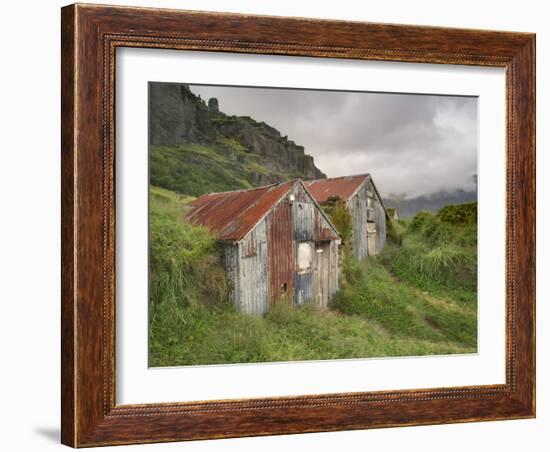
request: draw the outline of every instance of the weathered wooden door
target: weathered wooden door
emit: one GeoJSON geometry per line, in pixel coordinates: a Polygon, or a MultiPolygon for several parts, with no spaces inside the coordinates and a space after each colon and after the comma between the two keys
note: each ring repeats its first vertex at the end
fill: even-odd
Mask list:
{"type": "Polygon", "coordinates": [[[374,255],[378,254],[378,245],[377,234],[376,223],[372,222],[368,222],[367,225],[368,252],[369,255],[374,255]]]}
{"type": "Polygon", "coordinates": [[[315,255],[314,243],[310,241],[306,241],[304,242],[297,242],[296,261],[296,270],[294,278],[294,303],[297,305],[301,305],[314,299],[315,289],[315,255]]]}
{"type": "Polygon", "coordinates": [[[317,242],[315,247],[316,251],[315,262],[316,260],[314,280],[315,296],[315,303],[322,309],[327,308],[330,294],[330,279],[329,281],[330,273],[330,242],[317,242]]]}

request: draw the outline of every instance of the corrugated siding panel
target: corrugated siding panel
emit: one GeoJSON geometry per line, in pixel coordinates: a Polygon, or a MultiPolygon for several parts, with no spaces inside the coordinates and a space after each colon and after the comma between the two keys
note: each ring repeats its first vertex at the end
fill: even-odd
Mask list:
{"type": "Polygon", "coordinates": [[[291,207],[286,197],[273,209],[266,219],[267,225],[267,237],[269,261],[269,300],[271,304],[286,296],[291,302],[293,291],[293,276],[295,261],[291,214],[291,207]],[[286,284],[286,293],[282,288],[286,284]]]}
{"type": "Polygon", "coordinates": [[[301,305],[309,301],[313,300],[314,296],[313,295],[313,271],[301,274],[295,273],[294,278],[294,305],[301,305]]]}
{"type": "Polygon", "coordinates": [[[310,241],[314,239],[314,213],[315,205],[311,203],[297,202],[292,203],[292,218],[294,234],[294,240],[299,241],[310,241]]]}
{"type": "Polygon", "coordinates": [[[314,211],[314,241],[324,241],[335,240],[339,238],[338,236],[321,212],[315,208],[314,211]]]}
{"type": "Polygon", "coordinates": [[[267,312],[268,306],[268,280],[267,275],[268,261],[266,223],[265,218],[238,244],[239,285],[237,308],[239,311],[251,314],[262,315],[267,312]],[[255,253],[250,252],[253,248],[257,249],[255,253]]]}

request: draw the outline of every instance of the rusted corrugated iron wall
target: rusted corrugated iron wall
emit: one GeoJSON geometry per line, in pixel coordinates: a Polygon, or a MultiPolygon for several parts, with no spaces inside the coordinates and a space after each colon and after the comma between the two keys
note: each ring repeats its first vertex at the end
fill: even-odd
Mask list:
{"type": "Polygon", "coordinates": [[[291,208],[287,196],[274,207],[266,219],[267,223],[267,237],[269,261],[269,300],[270,304],[286,298],[291,303],[292,297],[294,285],[293,276],[295,264],[295,260],[291,212],[291,208]]]}
{"type": "Polygon", "coordinates": [[[268,309],[268,266],[267,233],[266,220],[264,219],[253,229],[252,229],[238,245],[238,269],[239,267],[238,295],[236,309],[242,312],[259,315],[265,314],[268,309]]]}

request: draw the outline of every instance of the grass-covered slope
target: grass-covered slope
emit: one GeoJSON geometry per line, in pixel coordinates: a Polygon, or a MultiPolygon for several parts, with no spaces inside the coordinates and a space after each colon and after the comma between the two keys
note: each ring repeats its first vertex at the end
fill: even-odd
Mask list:
{"type": "MultiPolygon", "coordinates": [[[[346,264],[346,281],[341,291],[336,295],[332,308],[344,314],[366,319],[380,326],[391,337],[409,339],[409,346],[404,355],[422,355],[422,343],[430,343],[440,353],[445,353],[445,345],[453,344],[460,352],[474,352],[477,344],[477,327],[475,306],[467,306],[449,296],[443,296],[426,291],[396,277],[380,262],[380,258],[374,257],[360,263],[355,262],[346,264]]],[[[380,356],[392,356],[391,347],[380,356]]]]}
{"type": "MultiPolygon", "coordinates": [[[[391,222],[388,229],[388,242],[380,256],[370,258],[363,263],[359,263],[349,256],[345,258],[342,289],[337,295],[333,303],[333,308],[343,313],[362,316],[376,322],[393,335],[438,342],[447,341],[458,344],[466,350],[475,351],[477,346],[477,202],[447,206],[435,214],[420,211],[412,220],[391,222]]],[[[410,352],[415,354],[413,345],[410,352]]]]}
{"type": "Polygon", "coordinates": [[[287,180],[301,175],[296,173],[280,173],[268,170],[262,163],[260,157],[247,151],[239,142],[233,139],[223,138],[212,144],[183,144],[176,147],[150,146],[150,181],[152,185],[192,196],[199,196],[206,193],[227,191],[247,188],[287,180]]]}
{"type": "Polygon", "coordinates": [[[420,211],[412,220],[392,222],[391,240],[385,249],[381,259],[385,266],[397,277],[412,284],[421,289],[440,294],[450,294],[459,301],[465,304],[475,306],[477,295],[477,203],[466,203],[466,204],[446,206],[436,214],[420,211]]]}
{"type": "MultiPolygon", "coordinates": [[[[149,357],[151,366],[306,360],[424,355],[474,352],[476,348],[476,330],[475,299],[471,285],[457,288],[444,279],[428,280],[429,271],[422,286],[406,272],[396,276],[390,263],[398,249],[412,253],[408,243],[414,243],[427,229],[428,220],[422,219],[423,227],[400,224],[401,247],[394,243],[382,256],[359,263],[347,257],[342,278],[342,289],[329,311],[320,312],[309,306],[295,309],[283,305],[272,308],[265,318],[236,313],[228,299],[228,288],[220,258],[220,251],[213,237],[204,228],[191,226],[186,222],[183,214],[188,198],[169,191],[152,187],[151,192],[151,269],[149,357]]],[[[461,224],[458,229],[469,227],[461,224]]]]}
{"type": "Polygon", "coordinates": [[[184,311],[206,307],[210,309],[217,308],[227,303],[228,288],[224,269],[221,264],[219,247],[215,239],[205,228],[192,226],[184,220],[185,205],[190,199],[156,187],[150,187],[150,233],[149,288],[149,349],[151,358],[160,350],[170,347],[176,336],[169,328],[170,322],[177,321],[180,329],[185,327],[185,322],[181,322],[184,311]]]}

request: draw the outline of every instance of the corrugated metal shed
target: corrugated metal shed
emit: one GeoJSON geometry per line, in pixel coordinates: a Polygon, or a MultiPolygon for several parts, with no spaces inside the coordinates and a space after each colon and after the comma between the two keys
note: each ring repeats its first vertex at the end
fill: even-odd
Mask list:
{"type": "Polygon", "coordinates": [[[208,227],[223,243],[225,265],[235,307],[238,311],[263,316],[273,303],[284,302],[300,305],[306,302],[314,302],[322,308],[326,308],[330,298],[338,289],[340,235],[302,181],[298,180],[247,190],[207,194],[192,202],[187,215],[190,222],[208,227]]]}

